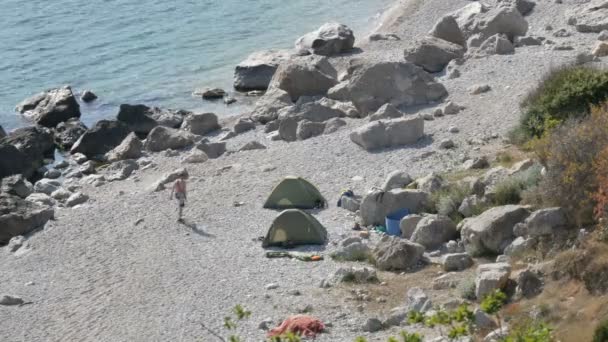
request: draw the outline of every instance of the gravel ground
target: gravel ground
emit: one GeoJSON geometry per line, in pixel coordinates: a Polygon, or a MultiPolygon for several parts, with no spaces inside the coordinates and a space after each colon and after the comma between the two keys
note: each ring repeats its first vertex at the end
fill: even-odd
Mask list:
{"type": "MultiPolygon", "coordinates": [[[[596,34],[576,34],[566,38],[554,38],[543,28],[549,23],[556,29],[568,26],[562,12],[576,4],[559,4],[542,0],[528,20],[533,34],[573,45],[574,51],[554,51],[542,46],[518,48],[514,55],[469,60],[460,68],[462,77],[452,80],[442,80],[450,92],[449,99],[467,108],[460,113],[425,122],[428,136],[417,145],[374,153],[366,152],[348,140],[348,133],[364,121],[348,119],[348,125],[336,133],[293,143],[268,141],[261,127],[230,140],[228,148],[234,150],[251,140],[262,141],[269,149],[234,153],[197,165],[190,165],[189,200],[185,213],[189,227],[176,222],[175,204],[168,200],[169,191],[153,193],[148,189],[163,173],[181,167],[180,157],[150,156],[157,166],[137,173],[127,180],[82,190],[92,197],[86,205],[72,209],[57,209],[56,220],[29,238],[31,250],[18,257],[0,248],[0,293],[16,294],[33,303],[19,307],[0,307],[0,341],[215,341],[200,327],[200,322],[221,331],[222,319],[236,303],[253,311],[252,317],[240,325],[241,336],[247,341],[262,341],[265,334],[257,326],[263,319],[270,318],[276,323],[308,304],[312,305],[312,313],[332,325],[330,334],[322,334],[317,341],[352,341],[356,336],[367,335],[371,341],[381,341],[396,330],[369,335],[359,331],[366,318],[385,315],[389,308],[402,304],[407,286],[418,284],[424,288],[439,271],[432,267],[411,275],[380,274],[392,290],[398,284],[405,284],[402,293],[391,293],[394,299],[383,305],[370,305],[362,313],[355,309],[359,304],[347,301],[344,296],[350,289],[319,289],[319,282],[345,264],[327,260],[316,263],[264,258],[264,251],[254,239],[265,234],[277,212],[262,209],[265,198],[284,175],[300,175],[315,183],[330,202],[330,208],[315,214],[329,231],[331,242],[349,235],[354,216],[334,206],[339,192],[348,186],[358,194],[380,185],[387,174],[397,169],[406,170],[413,176],[421,176],[433,171],[445,171],[458,166],[464,157],[491,153],[502,146],[501,139],[517,121],[521,98],[549,68],[573,61],[577,52],[591,50],[596,34]],[[483,83],[490,85],[493,91],[480,95],[469,95],[467,87],[483,83]],[[456,149],[448,151],[438,150],[438,144],[444,137],[456,141],[456,149]],[[499,135],[484,146],[466,144],[468,138],[484,138],[499,135]],[[265,290],[265,284],[278,283],[278,290],[265,290]],[[458,126],[460,133],[447,133],[449,126],[458,126]],[[303,294],[295,297],[286,292],[298,289],[303,294]],[[232,206],[235,201],[244,202],[243,207],[232,206]]],[[[411,2],[400,1],[385,17],[385,23],[378,30],[397,33],[403,39],[398,42],[374,42],[362,45],[363,52],[356,58],[401,59],[404,47],[427,32],[441,16],[468,3],[464,1],[415,0],[411,2]]],[[[314,249],[326,255],[335,247],[330,243],[326,248],[314,249]]],[[[430,113],[432,106],[419,111],[430,113]]]]}

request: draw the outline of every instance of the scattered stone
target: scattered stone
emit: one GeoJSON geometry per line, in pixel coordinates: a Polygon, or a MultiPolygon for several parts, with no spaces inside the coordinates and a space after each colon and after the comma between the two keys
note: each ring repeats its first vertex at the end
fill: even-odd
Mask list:
{"type": "Polygon", "coordinates": [[[454,16],[450,15],[446,15],[439,20],[432,29],[429,34],[434,37],[462,46],[465,46],[466,40],[454,16]]]}
{"type": "Polygon", "coordinates": [[[434,118],[433,114],[429,113],[424,113],[422,116],[422,118],[426,121],[433,121],[434,119],[434,118]]]}
{"type": "Polygon", "coordinates": [[[404,113],[398,110],[396,107],[389,103],[387,103],[381,107],[373,114],[368,118],[370,122],[371,121],[386,119],[394,119],[399,118],[404,116],[404,113]]]}
{"type": "Polygon", "coordinates": [[[440,141],[439,148],[442,149],[450,149],[455,147],[455,143],[450,139],[444,139],[440,141]]]}
{"type": "Polygon", "coordinates": [[[540,236],[545,235],[553,235],[557,229],[568,227],[568,220],[565,212],[562,208],[556,207],[553,208],[549,208],[538,210],[532,213],[523,223],[525,227],[525,231],[519,233],[518,235],[540,236]]]}
{"type": "Polygon", "coordinates": [[[304,52],[318,55],[331,56],[352,50],[355,41],[355,37],[352,30],[345,25],[337,23],[326,23],[318,29],[303,36],[296,40],[295,45],[296,50],[300,53],[304,52]]]}
{"type": "Polygon", "coordinates": [[[488,92],[492,89],[491,88],[489,85],[485,84],[478,84],[468,88],[469,93],[472,95],[476,95],[488,92]]]}
{"type": "Polygon", "coordinates": [[[597,33],[608,29],[608,6],[606,6],[605,2],[601,0],[595,0],[583,5],[577,6],[572,10],[567,13],[568,21],[568,25],[574,25],[577,31],[585,33],[588,32],[593,32],[597,33]]]}
{"type": "Polygon", "coordinates": [[[197,149],[193,149],[189,154],[182,159],[182,163],[187,163],[191,164],[200,163],[206,162],[209,159],[207,155],[202,151],[197,149]]]}
{"type": "Polygon", "coordinates": [[[368,260],[371,254],[370,248],[358,238],[360,240],[357,242],[346,244],[342,241],[342,246],[332,253],[332,257],[342,261],[363,261],[368,260]]]}
{"type": "Polygon", "coordinates": [[[202,114],[191,114],[185,117],[181,126],[181,130],[197,135],[205,135],[216,130],[220,129],[217,116],[212,113],[204,113],[202,114]]]}
{"type": "Polygon", "coordinates": [[[363,126],[357,129],[350,134],[350,140],[366,150],[371,151],[383,148],[412,144],[416,142],[424,136],[424,120],[418,116],[414,118],[403,118],[399,119],[374,121],[363,126]]]}
{"type": "Polygon", "coordinates": [[[56,205],[56,201],[48,195],[43,193],[41,193],[35,192],[37,193],[33,193],[25,199],[29,202],[35,203],[41,206],[52,207],[56,205]]]}
{"type": "Polygon", "coordinates": [[[323,134],[329,134],[333,133],[337,131],[342,127],[346,126],[347,122],[343,119],[339,118],[332,118],[326,122],[325,127],[323,134]]]}
{"type": "Polygon", "coordinates": [[[267,284],[265,287],[266,290],[273,290],[278,288],[280,286],[276,283],[269,283],[271,284],[267,284]]]}
{"type": "Polygon", "coordinates": [[[444,116],[443,109],[441,108],[436,108],[433,112],[433,116],[436,117],[440,117],[444,116]]]}
{"type": "Polygon", "coordinates": [[[66,203],[65,203],[67,207],[73,207],[84,203],[88,201],[89,199],[90,198],[86,195],[78,192],[69,197],[66,201],[66,203]]]}
{"type": "Polygon", "coordinates": [[[47,127],[54,127],[61,122],[66,121],[71,118],[81,118],[80,107],[73,94],[70,86],[63,86],[65,87],[52,89],[29,98],[17,105],[16,110],[22,114],[28,119],[34,121],[36,124],[47,127]]]}
{"type": "Polygon", "coordinates": [[[323,122],[313,122],[306,120],[302,120],[297,124],[296,137],[300,140],[305,140],[323,134],[326,128],[326,124],[323,122]]]}
{"type": "Polygon", "coordinates": [[[515,42],[515,47],[534,46],[541,46],[544,39],[539,38],[541,37],[525,36],[527,37],[516,37],[515,42]]]}
{"type": "Polygon", "coordinates": [[[517,282],[516,293],[526,298],[531,298],[541,293],[543,289],[543,282],[538,275],[529,269],[526,269],[518,275],[516,282],[517,282]]]}
{"type": "Polygon", "coordinates": [[[372,34],[368,37],[369,41],[379,41],[383,40],[394,41],[400,41],[401,39],[398,35],[390,33],[375,33],[373,34],[372,34]]]}
{"type": "Polygon", "coordinates": [[[279,65],[290,57],[292,53],[286,50],[266,50],[252,53],[243,61],[236,66],[234,77],[234,88],[239,91],[263,90],[267,89],[272,78],[279,65]]]}
{"type": "Polygon", "coordinates": [[[336,271],[332,277],[332,280],[336,282],[349,283],[349,282],[362,283],[378,283],[378,278],[375,270],[370,268],[362,267],[364,268],[352,267],[342,267],[336,271]]]}
{"type": "Polygon", "coordinates": [[[462,276],[459,273],[451,272],[442,275],[432,280],[432,288],[435,290],[445,290],[451,288],[456,288],[458,285],[462,276]]]}
{"type": "Polygon", "coordinates": [[[596,58],[592,53],[586,52],[581,52],[576,55],[576,64],[579,65],[589,63],[595,60],[596,58]]]}
{"type": "Polygon", "coordinates": [[[513,45],[507,36],[503,34],[496,34],[483,42],[479,47],[473,54],[476,57],[483,57],[491,55],[503,55],[514,54],[515,50],[513,45]]]}
{"type": "Polygon", "coordinates": [[[438,174],[434,172],[432,172],[427,175],[418,179],[417,178],[413,184],[417,189],[429,194],[439,190],[443,187],[444,181],[442,177],[438,174]]]}
{"type": "Polygon", "coordinates": [[[54,199],[60,201],[62,201],[68,199],[72,194],[71,192],[66,190],[62,188],[60,188],[52,193],[50,196],[54,199]]]}
{"type": "Polygon", "coordinates": [[[21,175],[13,175],[2,179],[0,183],[0,193],[15,195],[21,198],[25,198],[34,192],[34,186],[26,179],[21,175]]]}
{"type": "Polygon", "coordinates": [[[474,312],[474,318],[475,326],[484,331],[496,329],[497,325],[493,318],[480,309],[478,307],[474,312]]]}
{"type": "Polygon", "coordinates": [[[95,173],[96,171],[96,163],[93,161],[89,160],[82,164],[80,168],[79,167],[79,172],[80,172],[86,175],[95,173]]]}
{"type": "Polygon", "coordinates": [[[450,126],[448,129],[448,132],[453,133],[459,133],[460,131],[458,127],[454,126],[450,126]]]}
{"type": "MultiPolygon", "coordinates": [[[[123,160],[112,163],[105,170],[110,174],[108,177],[108,181],[117,181],[127,179],[134,171],[139,169],[139,164],[133,160],[123,160]]],[[[91,179],[92,183],[96,186],[100,186],[98,185],[105,180],[102,178],[95,179],[91,179]]]]}
{"type": "Polygon", "coordinates": [[[600,32],[597,38],[600,41],[608,41],[608,29],[600,32]]]}
{"type": "Polygon", "coordinates": [[[18,197],[3,193],[0,196],[0,244],[4,244],[8,243],[10,239],[16,236],[23,235],[43,226],[50,219],[54,216],[54,211],[52,208],[28,201],[18,197]]]}
{"type": "Polygon", "coordinates": [[[406,308],[408,312],[414,311],[422,313],[431,310],[433,306],[431,300],[421,288],[416,287],[408,290],[406,298],[406,308]]]}
{"type": "Polygon", "coordinates": [[[210,159],[214,159],[218,158],[226,152],[226,142],[211,143],[204,141],[195,146],[197,147],[196,148],[204,152],[210,159]]]}
{"type": "Polygon", "coordinates": [[[44,178],[52,179],[56,179],[61,177],[61,172],[55,169],[51,169],[47,171],[43,174],[44,178]]]}
{"type": "Polygon", "coordinates": [[[373,251],[373,255],[376,262],[377,267],[382,270],[407,270],[417,265],[424,253],[425,247],[419,244],[415,243],[396,237],[384,236],[373,251]]]}
{"type": "Polygon", "coordinates": [[[117,120],[126,124],[130,130],[136,133],[139,137],[144,138],[151,130],[160,125],[171,128],[179,128],[183,121],[184,115],[188,115],[190,112],[165,110],[157,107],[151,107],[141,104],[132,105],[128,104],[121,104],[117,118],[117,120]]]}
{"type": "Polygon", "coordinates": [[[198,96],[202,96],[203,99],[209,100],[213,100],[223,98],[226,94],[226,93],[223,89],[219,88],[206,88],[202,89],[198,89],[193,92],[193,95],[198,96]]]}
{"type": "Polygon", "coordinates": [[[385,180],[382,186],[383,191],[388,191],[394,189],[400,189],[404,188],[411,183],[412,183],[413,179],[411,177],[408,173],[404,171],[397,170],[390,173],[385,180]]]}
{"type": "Polygon", "coordinates": [[[563,45],[557,45],[553,47],[553,50],[558,51],[568,51],[575,50],[573,49],[575,48],[570,45],[566,44],[561,44],[563,45]]]}
{"type": "Polygon", "coordinates": [[[486,156],[481,156],[483,157],[478,157],[471,159],[466,160],[463,164],[462,167],[463,170],[468,170],[483,169],[487,168],[491,165],[490,164],[486,156]]]}
{"type": "Polygon", "coordinates": [[[12,295],[10,295],[4,294],[0,296],[0,305],[7,306],[11,306],[20,305],[24,304],[24,300],[20,297],[12,295]]]}
{"type": "Polygon", "coordinates": [[[498,289],[504,289],[508,282],[511,271],[511,266],[507,263],[496,263],[492,264],[486,264],[478,266],[476,279],[475,282],[476,286],[475,293],[477,299],[481,301],[489,294],[498,289]]]}
{"type": "Polygon", "coordinates": [[[413,214],[418,213],[428,205],[429,201],[429,194],[423,191],[407,189],[394,189],[386,192],[378,190],[373,191],[364,196],[361,202],[360,210],[361,226],[378,225],[385,224],[385,216],[397,210],[407,208],[413,214]]]}
{"type": "Polygon", "coordinates": [[[424,217],[417,223],[416,228],[412,234],[410,240],[423,246],[428,250],[433,250],[439,248],[444,243],[457,236],[456,226],[450,218],[440,215],[429,215],[424,217]]]}
{"type": "Polygon", "coordinates": [[[365,332],[375,332],[379,331],[383,329],[383,325],[381,321],[379,319],[375,318],[369,318],[365,323],[361,329],[365,332]]]}
{"type": "Polygon", "coordinates": [[[69,150],[83,134],[87,131],[87,127],[77,118],[72,118],[68,120],[60,123],[53,129],[54,133],[54,139],[57,145],[61,148],[65,150],[69,150]]]}
{"type": "Polygon", "coordinates": [[[599,41],[594,48],[592,52],[592,55],[596,57],[603,57],[608,56],[608,42],[606,41],[599,41]]]}
{"type": "Polygon", "coordinates": [[[273,320],[269,318],[265,318],[258,326],[258,329],[266,331],[270,330],[273,324],[273,320]]]}
{"type": "Polygon", "coordinates": [[[276,88],[272,88],[256,102],[256,105],[251,114],[252,120],[259,122],[262,124],[268,124],[278,119],[279,111],[284,108],[293,105],[290,95],[284,90],[276,88]]]}
{"type": "Polygon", "coordinates": [[[258,150],[263,149],[267,149],[267,147],[259,142],[257,141],[251,141],[242,146],[239,150],[240,151],[258,150]]]}
{"type": "Polygon", "coordinates": [[[449,101],[442,109],[442,113],[446,115],[453,115],[457,114],[464,109],[466,108],[463,106],[458,105],[451,101],[449,101]]]}
{"type": "Polygon", "coordinates": [[[479,206],[482,202],[482,200],[477,195],[473,195],[465,198],[462,202],[458,209],[458,212],[464,216],[466,218],[473,216],[475,213],[475,208],[479,206]]]}
{"type": "Polygon", "coordinates": [[[361,199],[352,197],[342,196],[341,199],[341,207],[346,210],[356,213],[360,208],[360,200],[361,199]]]}
{"type": "Polygon", "coordinates": [[[53,192],[57,190],[61,187],[61,183],[59,181],[44,178],[35,183],[34,187],[34,191],[36,192],[43,193],[49,195],[53,192]]]}
{"type": "Polygon", "coordinates": [[[400,223],[401,237],[408,239],[410,239],[412,235],[416,229],[418,223],[422,220],[423,216],[414,214],[410,214],[401,219],[400,223]]]}
{"type": "Polygon", "coordinates": [[[522,222],[531,214],[525,207],[514,205],[506,205],[492,208],[475,217],[465,219],[459,225],[459,230],[467,252],[473,255],[479,255],[489,253],[498,254],[502,254],[504,250],[511,242],[515,237],[513,231],[513,226],[517,223],[522,222]]]}
{"type": "Polygon", "coordinates": [[[84,154],[80,153],[76,153],[72,155],[72,159],[78,164],[82,164],[86,162],[88,159],[84,154]]]}
{"type": "Polygon", "coordinates": [[[91,91],[89,90],[84,90],[81,95],[81,97],[80,97],[83,102],[88,103],[93,101],[97,99],[99,97],[91,91]]]}
{"type": "Polygon", "coordinates": [[[252,120],[244,118],[240,118],[235,124],[233,128],[233,132],[237,134],[240,134],[245,132],[251,130],[255,129],[255,124],[252,120]]]}
{"type": "Polygon", "coordinates": [[[470,255],[466,253],[456,253],[452,254],[447,254],[442,257],[441,262],[445,271],[447,272],[458,271],[462,271],[472,266],[474,262],[470,255]]]}

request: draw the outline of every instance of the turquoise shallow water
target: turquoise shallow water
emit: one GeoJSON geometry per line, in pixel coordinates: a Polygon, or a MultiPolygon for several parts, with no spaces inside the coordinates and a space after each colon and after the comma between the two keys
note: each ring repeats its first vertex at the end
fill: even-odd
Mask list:
{"type": "Polygon", "coordinates": [[[44,89],[70,83],[74,90],[92,89],[101,98],[93,104],[81,106],[84,122],[90,124],[100,119],[115,116],[119,103],[142,103],[172,108],[215,111],[221,114],[233,113],[243,107],[226,107],[222,104],[207,104],[190,95],[196,87],[212,86],[231,90],[233,67],[252,51],[270,48],[290,48],[297,37],[316,28],[324,22],[335,20],[351,26],[359,39],[372,26],[373,20],[390,1],[386,0],[179,0],[172,1],[110,0],[86,1],[64,0],[43,1],[38,0],[1,0],[0,6],[0,124],[9,129],[23,125],[24,121],[14,111],[14,106],[23,99],[44,89]]]}

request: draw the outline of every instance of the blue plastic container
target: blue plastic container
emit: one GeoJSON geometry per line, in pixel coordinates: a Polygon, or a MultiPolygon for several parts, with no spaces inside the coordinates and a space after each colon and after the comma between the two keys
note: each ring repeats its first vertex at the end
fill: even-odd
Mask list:
{"type": "Polygon", "coordinates": [[[387,234],[395,236],[401,236],[400,223],[401,219],[410,214],[409,209],[405,208],[396,211],[386,216],[385,221],[386,226],[387,230],[387,234]]]}

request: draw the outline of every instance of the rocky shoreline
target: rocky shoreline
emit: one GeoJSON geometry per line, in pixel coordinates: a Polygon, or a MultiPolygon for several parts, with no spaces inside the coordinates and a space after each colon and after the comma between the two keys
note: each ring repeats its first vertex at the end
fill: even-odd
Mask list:
{"type": "MultiPolygon", "coordinates": [[[[518,106],[525,94],[553,66],[587,62],[602,68],[608,66],[608,10],[600,5],[526,0],[430,2],[398,1],[375,32],[360,40],[347,26],[330,22],[296,40],[293,50],[255,52],[235,68],[235,89],[261,95],[250,112],[228,119],[205,113],[149,107],[143,104],[122,104],[114,120],[102,120],[86,128],[75,93],[68,86],[45,91],[16,106],[34,125],[7,132],[0,127],[0,235],[1,273],[6,275],[0,292],[21,296],[33,304],[17,307],[0,305],[0,312],[9,314],[0,334],[10,340],[44,341],[49,340],[213,340],[197,321],[221,329],[221,317],[238,303],[254,311],[252,321],[243,323],[241,334],[246,342],[264,339],[258,323],[277,324],[289,314],[311,312],[333,326],[318,341],[350,341],[361,335],[378,342],[401,330],[422,331],[430,339],[438,337],[423,327],[406,325],[404,311],[429,311],[433,304],[448,307],[462,302],[455,293],[457,284],[473,279],[476,298],[514,283],[520,294],[537,292],[542,272],[535,266],[509,263],[510,257],[541,244],[553,231],[565,232],[554,240],[572,238],[560,208],[536,210],[525,206],[497,205],[479,214],[474,211],[481,203],[492,203],[496,184],[540,167],[530,159],[507,168],[492,164],[497,152],[509,148],[506,134],[519,118],[518,106]],[[339,257],[316,263],[266,259],[256,239],[264,233],[276,212],[260,208],[275,183],[289,174],[309,178],[330,201],[330,208],[314,213],[329,231],[330,241],[323,249],[303,249],[339,257]],[[192,178],[186,226],[178,224],[164,187],[186,172],[192,178]],[[465,219],[457,225],[446,213],[429,212],[428,205],[435,192],[457,185],[466,187],[469,195],[451,208],[465,219]],[[401,239],[371,233],[368,239],[351,230],[355,222],[368,229],[383,224],[386,214],[405,206],[414,214],[401,223],[401,239]],[[332,204],[346,187],[359,195],[340,209],[332,204]],[[356,257],[362,253],[374,257],[376,270],[356,257]],[[340,283],[343,278],[362,278],[355,288],[340,283]],[[66,152],[65,160],[53,162],[56,149],[66,152]],[[468,176],[453,182],[446,175],[464,173],[468,176]],[[486,254],[499,255],[498,259],[479,258],[486,254]],[[364,284],[374,277],[379,283],[364,284]]],[[[224,90],[206,89],[200,96],[226,99],[224,90]]],[[[95,94],[85,90],[81,101],[94,101],[95,94]]]]}

